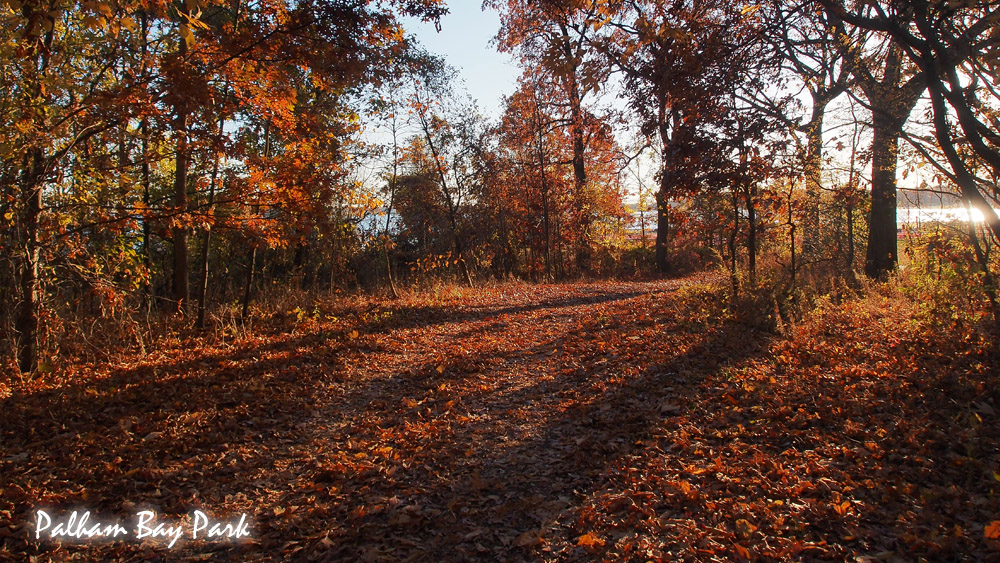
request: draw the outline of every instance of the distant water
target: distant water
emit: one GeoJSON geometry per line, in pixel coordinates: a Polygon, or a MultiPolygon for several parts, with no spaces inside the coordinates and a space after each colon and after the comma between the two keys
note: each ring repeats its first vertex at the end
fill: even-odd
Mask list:
{"type": "Polygon", "coordinates": [[[922,223],[939,222],[967,222],[971,220],[978,223],[984,220],[982,212],[972,208],[971,213],[964,207],[928,208],[901,208],[897,208],[897,225],[915,226],[922,223]]]}
{"type": "MultiPolygon", "coordinates": [[[[932,208],[900,207],[897,210],[897,226],[917,227],[923,224],[938,222],[969,222],[970,214],[965,207],[936,207],[932,208]]],[[[656,217],[654,211],[646,211],[645,216],[646,229],[648,233],[655,233],[656,227],[656,217]]],[[[632,221],[631,228],[638,231],[640,227],[640,213],[635,210],[632,214],[632,221]]],[[[984,220],[982,212],[976,209],[971,209],[971,218],[973,222],[980,223],[984,220]]],[[[995,210],[1000,214],[1000,209],[995,210]]]]}

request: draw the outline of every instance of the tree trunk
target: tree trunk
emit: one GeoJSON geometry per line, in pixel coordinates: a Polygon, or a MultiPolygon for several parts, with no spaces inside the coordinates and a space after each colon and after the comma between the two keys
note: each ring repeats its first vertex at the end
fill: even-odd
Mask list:
{"type": "Polygon", "coordinates": [[[386,212],[386,220],[383,232],[383,248],[387,274],[387,278],[391,293],[394,299],[398,299],[400,295],[395,284],[389,250],[391,242],[390,233],[391,218],[395,200],[398,180],[399,156],[398,131],[395,111],[392,113],[391,130],[393,142],[393,159],[392,174],[388,188],[389,190],[389,200],[386,212]]]}
{"type": "MultiPolygon", "coordinates": [[[[258,241],[251,241],[252,248],[250,256],[249,269],[244,289],[241,312],[241,318],[245,321],[247,317],[251,296],[255,273],[255,264],[257,260],[258,248],[258,241]]],[[[270,119],[264,122],[264,160],[267,161],[270,157],[271,152],[270,119]]],[[[254,204],[255,214],[258,210],[258,206],[254,204]]]]}
{"type": "Polygon", "coordinates": [[[241,318],[245,321],[247,317],[249,307],[252,288],[254,282],[255,270],[255,264],[257,256],[257,248],[255,244],[251,250],[249,266],[249,271],[247,276],[243,295],[241,313],[241,318]]]}
{"type": "Polygon", "coordinates": [[[572,159],[574,174],[574,188],[577,205],[578,233],[576,253],[577,266],[582,273],[590,272],[591,255],[589,245],[590,230],[591,204],[586,185],[587,181],[585,165],[583,130],[581,102],[575,79],[573,81],[573,89],[570,96],[573,145],[573,155],[572,159]]]}
{"type": "Polygon", "coordinates": [[[474,285],[469,268],[465,259],[463,249],[459,238],[456,233],[454,240],[454,244],[457,256],[457,261],[459,262],[460,270],[466,282],[469,287],[474,287],[474,285]]]}
{"type": "Polygon", "coordinates": [[[849,204],[846,208],[847,226],[847,242],[848,246],[846,264],[849,273],[853,271],[856,251],[855,252],[854,213],[854,208],[853,204],[849,204]]]}
{"type": "Polygon", "coordinates": [[[895,125],[895,120],[879,117],[878,112],[874,112],[873,125],[872,158],[872,180],[871,209],[869,217],[869,233],[865,272],[868,277],[875,279],[883,279],[897,266],[897,235],[896,214],[897,200],[896,177],[899,127],[895,125]]]}
{"type": "Polygon", "coordinates": [[[211,227],[205,228],[204,237],[202,242],[201,255],[202,260],[198,290],[198,306],[196,326],[200,330],[204,330],[206,325],[207,292],[208,288],[210,250],[211,238],[211,227]]]}
{"type": "MultiPolygon", "coordinates": [[[[544,245],[545,275],[547,279],[551,279],[551,263],[550,248],[551,234],[549,200],[549,189],[546,174],[546,161],[544,149],[543,131],[540,125],[537,128],[537,152],[538,152],[542,202],[544,245]]],[[[536,103],[536,112],[540,112],[537,102],[536,103]]]]}
{"type": "Polygon", "coordinates": [[[739,282],[737,272],[737,242],[739,231],[739,202],[737,193],[733,192],[731,196],[733,219],[733,227],[728,238],[728,247],[730,255],[730,271],[733,294],[734,299],[738,295],[739,287],[739,282]]]}
{"type": "Polygon", "coordinates": [[[30,168],[25,171],[23,191],[25,197],[24,208],[24,260],[20,275],[21,300],[16,313],[14,328],[16,335],[17,358],[19,370],[23,373],[30,373],[36,369],[38,361],[38,310],[40,301],[39,278],[40,247],[38,230],[42,207],[42,189],[40,175],[43,157],[41,149],[35,149],[30,160],[30,168]]]}
{"type": "Polygon", "coordinates": [[[746,186],[744,190],[745,196],[745,204],[747,212],[747,222],[748,226],[747,235],[748,263],[748,279],[751,291],[756,287],[756,282],[757,234],[757,222],[755,204],[754,199],[755,191],[752,186],[746,186]]]}
{"type": "MultiPolygon", "coordinates": [[[[142,216],[142,245],[143,263],[146,275],[144,290],[147,311],[152,308],[153,298],[152,271],[152,262],[150,245],[151,231],[149,216],[142,216]]],[[[143,118],[140,128],[142,139],[142,161],[141,170],[143,189],[143,198],[144,212],[149,214],[151,179],[150,172],[148,142],[148,127],[147,120],[143,118]]]]}
{"type": "Polygon", "coordinates": [[[576,265],[581,272],[589,272],[591,259],[589,247],[591,204],[589,195],[586,188],[587,180],[585,162],[585,149],[582,99],[579,80],[577,74],[579,69],[578,54],[575,50],[570,39],[569,30],[565,23],[560,23],[563,56],[568,64],[566,79],[567,96],[570,108],[570,133],[572,140],[572,165],[574,173],[574,197],[576,205],[577,239],[575,243],[576,265]]]}
{"type": "MultiPolygon", "coordinates": [[[[142,251],[144,268],[147,277],[144,286],[145,305],[148,313],[152,309],[153,299],[152,272],[152,260],[150,252],[150,242],[151,228],[148,216],[142,216],[142,251]]],[[[145,213],[149,214],[151,179],[150,172],[148,138],[148,120],[144,115],[140,123],[141,147],[141,171],[143,190],[143,204],[145,213]]],[[[140,12],[141,20],[141,46],[142,60],[146,61],[147,49],[148,22],[146,11],[140,12]]]]}
{"type": "Polygon", "coordinates": [[[398,299],[400,296],[394,281],[388,246],[388,239],[383,246],[385,264],[386,266],[388,283],[390,288],[391,294],[394,299],[398,299]]]}
{"type": "MultiPolygon", "coordinates": [[[[39,230],[42,211],[42,186],[46,171],[46,157],[42,148],[33,148],[23,161],[21,192],[24,198],[24,216],[22,245],[24,253],[19,282],[21,293],[21,299],[15,312],[14,325],[16,353],[19,371],[23,373],[32,373],[38,365],[38,340],[39,310],[41,298],[39,279],[41,251],[39,230]]],[[[44,35],[43,48],[39,50],[35,74],[28,90],[34,97],[48,101],[41,84],[48,67],[54,32],[54,27],[44,35]]],[[[42,123],[45,119],[45,109],[38,117],[42,123]]]]}
{"type": "MultiPolygon", "coordinates": [[[[444,170],[430,131],[430,127],[425,114],[420,115],[421,126],[438,174],[440,187],[448,210],[454,248],[460,270],[470,288],[474,286],[464,255],[457,224],[457,204],[452,198],[451,192],[448,186],[444,170]]],[[[461,189],[460,184],[457,188],[459,194],[461,189]]]]}
{"type": "Polygon", "coordinates": [[[903,75],[902,52],[898,47],[890,47],[884,61],[882,78],[877,80],[870,75],[857,83],[864,91],[872,110],[872,181],[871,210],[869,216],[869,238],[866,256],[865,274],[872,279],[884,279],[897,265],[896,188],[896,177],[898,150],[898,140],[902,128],[925,87],[925,82],[919,74],[900,84],[903,75]]]}
{"type": "Polygon", "coordinates": [[[669,116],[666,99],[661,92],[657,100],[658,106],[657,127],[662,147],[660,178],[660,187],[655,197],[657,210],[657,229],[655,255],[655,260],[657,271],[662,274],[668,274],[670,269],[669,258],[669,196],[674,186],[673,169],[674,163],[671,155],[673,142],[679,133],[679,117],[675,112],[673,116],[673,136],[668,123],[669,116]]]}
{"type": "Polygon", "coordinates": [[[970,221],[968,221],[968,233],[969,239],[973,246],[979,267],[984,277],[984,290],[991,306],[991,310],[995,325],[1000,327],[1000,302],[998,302],[996,281],[990,268],[990,261],[988,255],[980,243],[975,223],[971,219],[972,205],[966,200],[966,207],[970,217],[970,221]]]}
{"type": "Polygon", "coordinates": [[[657,226],[655,256],[657,271],[662,274],[669,274],[669,206],[666,195],[666,188],[664,185],[668,180],[664,177],[661,181],[661,187],[659,191],[656,195],[657,219],[657,226]]]}
{"type": "Polygon", "coordinates": [[[796,234],[796,227],[794,221],[792,208],[791,197],[789,197],[788,206],[788,220],[789,234],[790,256],[790,285],[793,289],[796,283],[797,271],[796,252],[797,252],[795,240],[796,234]]]}

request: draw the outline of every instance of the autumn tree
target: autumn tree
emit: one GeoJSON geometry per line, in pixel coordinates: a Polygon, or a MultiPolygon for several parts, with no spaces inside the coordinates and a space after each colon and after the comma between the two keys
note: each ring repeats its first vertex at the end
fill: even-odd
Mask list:
{"type": "Polygon", "coordinates": [[[662,157],[658,174],[659,188],[655,195],[657,212],[656,265],[660,272],[669,272],[670,199],[694,194],[706,176],[715,173],[718,150],[709,131],[710,124],[725,114],[725,87],[736,76],[734,30],[738,33],[740,28],[731,8],[712,2],[678,2],[632,2],[622,8],[613,21],[614,33],[600,44],[601,51],[624,76],[624,95],[639,121],[638,125],[643,134],[656,140],[662,157]]]}
{"type": "Polygon", "coordinates": [[[523,218],[521,236],[530,238],[525,242],[542,253],[545,277],[553,276],[553,233],[555,223],[560,220],[557,202],[573,195],[565,192],[566,185],[559,165],[567,156],[556,132],[560,124],[546,83],[536,75],[527,73],[522,76],[519,89],[505,100],[506,106],[500,127],[501,143],[523,190],[521,194],[509,193],[495,195],[507,199],[509,207],[518,209],[523,218]],[[532,221],[530,217],[539,217],[541,221],[532,221]]]}
{"type": "Polygon", "coordinates": [[[517,53],[523,66],[543,75],[560,89],[564,117],[562,123],[568,128],[572,144],[572,166],[574,181],[575,217],[578,233],[576,248],[578,267],[588,269],[590,228],[593,215],[592,190],[588,189],[588,173],[586,165],[586,133],[587,125],[586,98],[599,90],[609,70],[604,61],[597,57],[592,46],[593,37],[607,20],[609,13],[609,3],[596,0],[549,0],[538,2],[519,0],[486,0],[483,6],[498,10],[501,18],[501,29],[496,38],[500,51],[517,53]]]}

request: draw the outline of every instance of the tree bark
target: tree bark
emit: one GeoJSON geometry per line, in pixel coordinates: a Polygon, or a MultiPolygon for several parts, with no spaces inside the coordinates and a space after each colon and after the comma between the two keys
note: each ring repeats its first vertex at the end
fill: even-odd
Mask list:
{"type": "MultiPolygon", "coordinates": [[[[546,161],[544,147],[542,124],[536,124],[537,133],[536,137],[538,158],[539,159],[540,185],[542,200],[543,224],[544,246],[545,273],[546,279],[551,279],[551,258],[550,254],[551,234],[549,199],[549,188],[546,175],[546,161]]],[[[540,115],[541,110],[536,98],[536,114],[540,115]]]]}
{"type": "Polygon", "coordinates": [[[255,243],[250,253],[249,271],[247,276],[243,294],[241,312],[241,318],[245,321],[247,317],[250,301],[251,293],[255,275],[255,266],[257,255],[257,248],[255,243]]]}
{"type": "MultiPolygon", "coordinates": [[[[40,257],[40,220],[42,212],[42,185],[46,170],[46,156],[43,148],[35,147],[24,159],[21,192],[24,198],[23,247],[24,253],[19,282],[21,294],[14,320],[15,342],[18,366],[21,373],[32,373],[38,365],[38,342],[39,310],[41,298],[39,283],[40,257]]],[[[48,100],[42,88],[42,80],[47,71],[55,27],[44,35],[43,46],[37,55],[37,66],[28,90],[37,98],[46,98],[44,107],[48,108],[48,100]]],[[[37,119],[44,121],[46,112],[44,108],[37,119]]]]}
{"type": "Polygon", "coordinates": [[[38,361],[38,310],[40,301],[39,278],[40,249],[39,238],[39,225],[42,208],[42,191],[40,175],[43,157],[41,149],[35,149],[32,154],[28,170],[25,170],[23,192],[25,197],[23,230],[24,236],[24,255],[20,278],[21,299],[15,318],[15,327],[18,368],[23,373],[30,373],[36,369],[38,361]]]}
{"type": "Polygon", "coordinates": [[[665,274],[670,272],[669,261],[669,204],[666,195],[667,191],[664,185],[669,181],[664,177],[661,181],[661,185],[660,189],[656,195],[657,219],[657,226],[655,256],[655,261],[658,273],[665,274]]]}
{"type": "Polygon", "coordinates": [[[758,245],[757,240],[757,222],[755,204],[754,199],[755,191],[752,186],[746,186],[744,190],[745,196],[745,203],[747,214],[747,222],[748,226],[747,235],[748,263],[748,279],[751,291],[756,287],[757,272],[756,271],[757,266],[756,262],[758,245]]]}
{"type": "Polygon", "coordinates": [[[738,257],[737,259],[738,248],[737,241],[740,227],[739,200],[737,193],[733,192],[731,196],[733,223],[733,227],[728,238],[728,246],[730,254],[730,275],[734,299],[738,294],[739,290],[739,282],[737,272],[738,257]]]}
{"type": "Polygon", "coordinates": [[[672,150],[672,142],[671,131],[668,125],[668,114],[666,96],[660,93],[657,100],[658,106],[657,127],[661,142],[662,152],[661,157],[660,182],[659,189],[655,197],[657,210],[657,232],[656,237],[655,260],[657,271],[662,274],[668,274],[670,269],[669,258],[669,195],[674,187],[673,170],[674,162],[669,156],[672,150]]]}
{"type": "Polygon", "coordinates": [[[570,97],[571,113],[571,132],[573,140],[573,156],[574,184],[575,198],[577,202],[578,232],[576,255],[577,266],[582,273],[589,272],[591,267],[591,255],[589,246],[591,209],[591,204],[587,188],[587,179],[585,165],[585,146],[583,138],[583,130],[581,101],[575,78],[571,80],[572,88],[570,97]]]}
{"type": "Polygon", "coordinates": [[[897,265],[896,214],[896,175],[898,151],[898,141],[902,128],[927,84],[922,74],[913,75],[905,83],[901,82],[904,68],[901,50],[896,46],[890,46],[884,60],[881,78],[877,78],[870,64],[860,60],[854,51],[846,51],[847,61],[867,99],[872,112],[873,139],[872,144],[872,181],[871,208],[869,216],[869,238],[866,254],[865,275],[874,279],[884,279],[897,265]]]}
{"type": "MultiPolygon", "coordinates": [[[[151,226],[148,216],[142,216],[142,248],[143,262],[146,278],[144,286],[145,305],[148,313],[151,309],[153,302],[152,269],[152,261],[150,247],[151,226]]],[[[143,205],[145,213],[149,214],[151,181],[149,157],[148,118],[143,116],[140,123],[141,147],[141,171],[143,190],[143,205]]],[[[148,17],[144,9],[140,12],[141,22],[141,49],[142,59],[145,63],[147,57],[148,29],[148,17]]]]}
{"type": "Polygon", "coordinates": [[[888,273],[895,269],[897,262],[897,232],[896,217],[897,199],[896,179],[899,127],[895,125],[896,120],[882,116],[874,111],[873,126],[872,157],[872,179],[871,208],[869,218],[869,233],[865,271],[867,276],[874,279],[884,279],[888,273]]]}

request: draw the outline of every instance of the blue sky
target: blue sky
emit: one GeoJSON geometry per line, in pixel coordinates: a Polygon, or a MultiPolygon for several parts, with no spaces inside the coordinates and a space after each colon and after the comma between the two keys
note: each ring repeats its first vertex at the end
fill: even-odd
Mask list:
{"type": "Polygon", "coordinates": [[[514,91],[519,72],[509,55],[499,53],[489,44],[499,29],[500,22],[498,14],[491,10],[483,11],[479,8],[481,0],[450,0],[447,4],[450,11],[442,20],[440,33],[436,32],[433,24],[426,24],[416,21],[407,22],[407,28],[430,52],[443,56],[449,64],[457,68],[468,92],[477,102],[484,115],[497,118],[501,111],[501,97],[514,91]]]}

